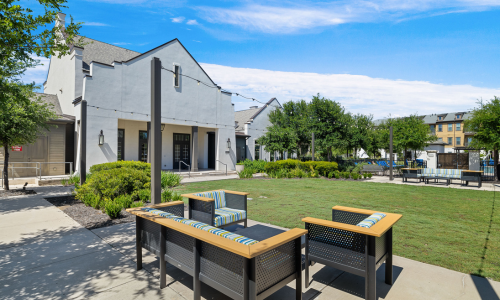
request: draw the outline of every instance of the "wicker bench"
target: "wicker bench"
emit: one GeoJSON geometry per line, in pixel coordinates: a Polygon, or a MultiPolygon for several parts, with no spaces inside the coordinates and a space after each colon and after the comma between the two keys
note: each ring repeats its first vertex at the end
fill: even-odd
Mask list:
{"type": "Polygon", "coordinates": [[[188,205],[189,211],[189,219],[196,220],[217,227],[222,228],[240,223],[244,223],[244,227],[247,227],[247,195],[250,193],[225,190],[217,190],[215,191],[211,191],[187,194],[180,195],[189,199],[188,205]]]}
{"type": "Polygon", "coordinates": [[[382,166],[374,164],[370,164],[368,165],[363,165],[362,167],[362,171],[366,173],[382,173],[383,175],[384,169],[382,166]]]}
{"type": "MultiPolygon", "coordinates": [[[[262,241],[256,241],[250,245],[245,244],[187,224],[178,221],[182,219],[196,223],[201,223],[183,218],[184,208],[183,202],[177,201],[150,207],[167,213],[176,215],[169,218],[146,211],[141,208],[131,208],[126,210],[136,216],[136,235],[137,267],[139,271],[142,267],[142,247],[160,257],[160,288],[166,287],[166,262],[193,276],[194,300],[201,300],[201,281],[233,299],[264,299],[294,280],[296,280],[296,299],[302,299],[301,237],[307,233],[304,229],[295,228],[262,241]]],[[[214,231],[225,231],[216,227],[214,231]]]]}
{"type": "Polygon", "coordinates": [[[332,210],[332,221],[323,220],[309,217],[303,219],[307,231],[305,251],[306,256],[305,273],[305,281],[306,289],[309,285],[309,270],[310,262],[315,262],[360,276],[365,277],[365,299],[370,300],[376,299],[376,271],[385,261],[385,283],[392,285],[393,281],[392,254],[392,242],[393,236],[392,227],[403,215],[384,213],[386,216],[369,228],[360,227],[355,225],[377,212],[373,211],[338,206],[334,206],[332,210]]]}
{"type": "Polygon", "coordinates": [[[422,169],[420,168],[402,168],[402,180],[403,182],[407,182],[408,180],[408,178],[418,179],[419,182],[421,182],[423,178],[421,173],[422,169]]]}
{"type": "Polygon", "coordinates": [[[473,181],[478,183],[478,188],[481,188],[482,186],[482,179],[483,171],[478,171],[464,170],[462,171],[461,180],[466,182],[465,183],[466,187],[470,181],[473,181]]]}

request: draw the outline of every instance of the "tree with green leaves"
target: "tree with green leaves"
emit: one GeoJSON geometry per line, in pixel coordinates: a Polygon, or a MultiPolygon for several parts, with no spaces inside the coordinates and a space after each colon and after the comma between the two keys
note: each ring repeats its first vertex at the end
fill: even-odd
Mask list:
{"type": "Polygon", "coordinates": [[[4,174],[5,188],[9,190],[8,179],[8,162],[9,154],[8,149],[12,145],[33,143],[38,135],[50,128],[46,121],[55,118],[49,107],[41,102],[40,99],[34,99],[34,84],[26,84],[20,83],[19,77],[25,72],[27,68],[36,66],[40,63],[34,56],[40,56],[48,58],[53,55],[61,57],[69,53],[73,45],[82,45],[83,37],[77,35],[82,23],[74,23],[73,17],[68,25],[61,19],[57,26],[51,26],[67,2],[66,0],[41,0],[33,1],[28,8],[20,0],[5,0],[0,3],[0,106],[1,110],[0,121],[0,141],[5,152],[4,174]],[[42,12],[34,15],[34,10],[42,12]],[[38,3],[38,7],[34,8],[38,3]]]}
{"type": "Polygon", "coordinates": [[[390,126],[393,126],[393,150],[397,153],[403,152],[405,156],[404,158],[407,159],[406,154],[408,150],[422,150],[432,142],[437,140],[437,137],[431,133],[430,128],[427,124],[425,124],[422,118],[415,114],[407,117],[397,118],[391,118],[385,121],[379,126],[382,131],[384,144],[384,148],[387,152],[389,148],[389,130],[390,126]]]}
{"type": "Polygon", "coordinates": [[[269,152],[277,152],[281,154],[281,157],[284,157],[284,153],[287,152],[291,154],[295,151],[298,140],[296,133],[292,128],[286,127],[270,126],[266,134],[257,139],[256,142],[257,143],[265,146],[265,150],[269,152]]]}
{"type": "Polygon", "coordinates": [[[24,85],[17,83],[11,83],[6,86],[7,90],[0,93],[0,128],[0,142],[4,151],[4,168],[3,172],[4,184],[4,189],[9,190],[8,172],[9,156],[9,147],[16,145],[22,145],[34,143],[39,135],[44,135],[50,126],[47,121],[56,118],[51,106],[43,102],[40,97],[35,97],[33,90],[33,84],[24,85]]]}
{"type": "Polygon", "coordinates": [[[346,137],[347,149],[354,149],[354,156],[356,156],[359,149],[367,149],[369,140],[368,137],[373,124],[372,121],[373,117],[371,115],[355,114],[357,115],[352,114],[354,115],[350,115],[350,119],[347,125],[347,133],[346,137]]]}
{"type": "Polygon", "coordinates": [[[347,146],[345,138],[347,132],[347,128],[345,125],[347,118],[344,107],[343,107],[338,103],[329,99],[322,97],[318,94],[317,96],[314,96],[309,106],[309,117],[310,125],[309,134],[314,131],[315,135],[315,147],[318,146],[326,152],[328,157],[328,160],[331,161],[332,153],[334,149],[343,148],[347,146]]]}
{"type": "Polygon", "coordinates": [[[479,106],[475,108],[471,113],[471,117],[465,121],[464,127],[467,128],[467,131],[475,133],[472,139],[471,147],[493,149],[494,165],[494,173],[495,179],[498,179],[497,167],[499,159],[498,154],[500,146],[500,98],[496,96],[484,104],[482,100],[478,102],[479,106]]]}

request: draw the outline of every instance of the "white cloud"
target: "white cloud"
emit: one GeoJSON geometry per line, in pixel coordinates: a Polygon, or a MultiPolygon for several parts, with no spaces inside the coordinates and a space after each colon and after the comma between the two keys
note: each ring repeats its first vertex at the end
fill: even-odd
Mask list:
{"type": "Polygon", "coordinates": [[[194,19],[192,20],[188,20],[186,23],[186,24],[191,25],[198,25],[199,23],[194,19]]]}
{"type": "Polygon", "coordinates": [[[171,18],[171,19],[173,23],[182,23],[184,21],[185,17],[179,16],[181,17],[177,17],[171,18]]]}
{"type": "Polygon", "coordinates": [[[100,26],[98,27],[105,26],[110,26],[110,25],[98,22],[84,22],[84,24],[82,25],[87,26],[100,26]]]}
{"type": "Polygon", "coordinates": [[[130,43],[124,42],[117,42],[112,44],[119,46],[126,45],[130,45],[130,43]]]}
{"type": "MultiPolygon", "coordinates": [[[[414,113],[424,114],[439,113],[454,111],[467,111],[476,106],[476,99],[491,99],[495,95],[500,95],[500,88],[496,89],[477,87],[469,85],[446,85],[420,81],[391,80],[360,75],[338,74],[325,74],[273,71],[257,69],[237,68],[203,63],[202,66],[216,83],[226,90],[265,101],[275,96],[281,103],[300,99],[309,100],[318,93],[325,97],[339,102],[350,111],[356,113],[373,114],[375,118],[384,118],[390,114],[394,116],[402,116],[414,113]]],[[[250,101],[236,104],[236,110],[246,109],[253,103],[250,101]]],[[[233,94],[233,99],[238,102],[242,99],[233,94]]]]}
{"type": "Polygon", "coordinates": [[[411,1],[391,0],[375,0],[371,1],[357,0],[352,1],[344,0],[343,1],[325,2],[314,4],[303,1],[295,1],[293,5],[281,6],[274,6],[253,4],[232,8],[206,7],[197,7],[201,12],[202,18],[213,23],[234,25],[249,30],[271,33],[292,33],[304,29],[336,25],[343,23],[356,22],[370,22],[384,20],[404,20],[416,16],[420,17],[440,14],[482,10],[500,6],[500,0],[415,0],[411,1]]]}
{"type": "Polygon", "coordinates": [[[41,57],[31,56],[35,59],[39,60],[41,64],[42,65],[39,65],[34,68],[27,69],[27,70],[21,78],[22,82],[29,83],[34,82],[38,85],[40,85],[44,83],[46,79],[50,61],[51,60],[44,57],[41,57]]]}

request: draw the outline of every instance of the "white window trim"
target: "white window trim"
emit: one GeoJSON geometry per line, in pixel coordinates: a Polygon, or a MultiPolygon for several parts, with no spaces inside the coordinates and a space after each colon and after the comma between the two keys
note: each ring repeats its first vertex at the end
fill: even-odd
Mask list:
{"type": "Polygon", "coordinates": [[[173,65],[173,73],[174,71],[173,76],[174,74],[173,79],[173,86],[176,87],[180,87],[180,77],[177,79],[179,79],[178,81],[179,85],[176,85],[175,83],[176,79],[175,68],[177,65],[179,68],[179,76],[180,74],[180,64],[174,62],[173,65]]]}

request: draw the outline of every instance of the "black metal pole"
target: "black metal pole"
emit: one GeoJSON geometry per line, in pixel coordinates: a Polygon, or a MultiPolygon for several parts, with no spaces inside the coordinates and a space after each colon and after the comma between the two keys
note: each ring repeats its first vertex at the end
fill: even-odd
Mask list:
{"type": "Polygon", "coordinates": [[[161,204],[161,62],[158,58],[154,57],[151,62],[151,136],[150,138],[151,148],[150,152],[151,156],[150,160],[151,164],[151,204],[161,204]]]}
{"type": "Polygon", "coordinates": [[[151,122],[147,122],[147,139],[148,143],[147,144],[147,163],[151,163],[151,122]]]}
{"type": "Polygon", "coordinates": [[[389,153],[390,151],[389,166],[389,170],[390,180],[391,182],[394,178],[393,177],[393,126],[390,126],[390,146],[389,153]]]}
{"type": "Polygon", "coordinates": [[[81,142],[80,147],[81,145],[80,152],[80,185],[84,184],[86,180],[86,157],[87,129],[87,101],[82,99],[81,103],[81,107],[80,130],[80,136],[81,142]]]}
{"type": "Polygon", "coordinates": [[[316,160],[315,159],[315,139],[314,132],[312,132],[312,161],[316,160]]]}

